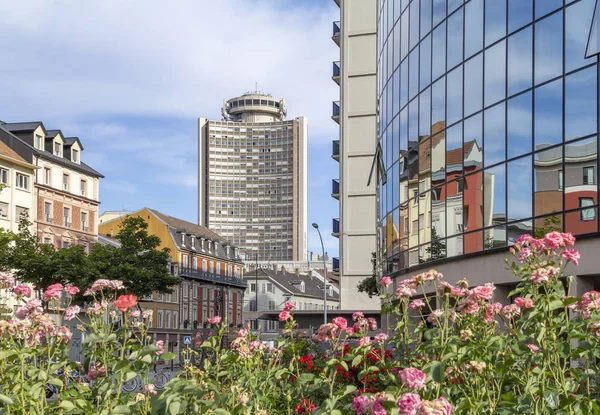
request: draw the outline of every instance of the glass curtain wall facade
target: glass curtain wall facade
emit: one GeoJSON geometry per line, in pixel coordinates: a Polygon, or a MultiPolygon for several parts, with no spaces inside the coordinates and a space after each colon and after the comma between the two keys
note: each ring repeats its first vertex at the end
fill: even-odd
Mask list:
{"type": "Polygon", "coordinates": [[[378,64],[379,140],[385,175],[378,183],[379,247],[385,273],[390,274],[432,261],[507,247],[522,233],[540,235],[552,230],[565,231],[578,235],[598,233],[598,62],[596,56],[585,57],[596,0],[380,0],[378,18],[378,64]]]}

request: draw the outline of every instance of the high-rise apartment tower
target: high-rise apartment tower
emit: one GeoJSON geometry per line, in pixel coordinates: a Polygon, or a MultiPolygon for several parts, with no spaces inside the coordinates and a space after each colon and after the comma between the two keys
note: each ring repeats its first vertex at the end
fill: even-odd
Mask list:
{"type": "Polygon", "coordinates": [[[207,227],[241,248],[247,260],[305,260],[307,256],[307,121],[305,116],[286,121],[286,109],[284,101],[265,94],[254,92],[230,99],[224,102],[221,121],[214,121],[199,117],[198,130],[199,154],[199,224],[207,227]]]}

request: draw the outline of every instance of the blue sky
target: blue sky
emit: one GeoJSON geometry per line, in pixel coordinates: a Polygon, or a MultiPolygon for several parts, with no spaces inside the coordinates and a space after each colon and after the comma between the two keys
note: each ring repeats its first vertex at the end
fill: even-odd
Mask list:
{"type": "MultiPolygon", "coordinates": [[[[332,0],[293,1],[289,0],[187,0],[174,3],[155,0],[108,1],[90,0],[83,2],[33,0],[26,2],[3,2],[0,6],[0,46],[3,62],[0,69],[0,119],[9,122],[41,120],[50,129],[60,128],[68,136],[79,136],[83,144],[82,160],[107,176],[101,182],[101,210],[131,210],[147,206],[193,222],[197,221],[197,118],[201,116],[219,120],[222,101],[252,89],[257,81],[259,89],[286,100],[289,118],[307,115],[309,124],[309,223],[318,222],[322,230],[327,251],[334,257],[338,251],[338,240],[330,236],[332,217],[338,217],[338,202],[331,198],[331,179],[338,177],[338,165],[331,157],[331,141],[338,137],[338,126],[331,119],[331,102],[339,98],[339,88],[331,79],[331,62],[339,59],[339,48],[330,40],[332,21],[339,20],[339,9],[332,0]]],[[[321,252],[318,236],[309,224],[309,251],[321,252]]]]}

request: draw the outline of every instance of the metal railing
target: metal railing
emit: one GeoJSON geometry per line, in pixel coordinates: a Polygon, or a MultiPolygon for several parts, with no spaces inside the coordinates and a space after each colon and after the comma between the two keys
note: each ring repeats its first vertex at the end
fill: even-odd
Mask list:
{"type": "Polygon", "coordinates": [[[332,76],[335,77],[339,77],[340,75],[340,62],[338,61],[334,61],[333,64],[333,69],[332,76]]]}
{"type": "MultiPolygon", "coordinates": [[[[236,277],[216,274],[214,273],[198,270],[193,268],[187,267],[178,266],[177,269],[178,275],[201,280],[206,281],[230,285],[234,285],[246,288],[248,284],[245,280],[236,277]]],[[[174,263],[178,265],[180,264],[174,263]]]]}
{"type": "Polygon", "coordinates": [[[332,221],[333,233],[335,234],[339,234],[340,230],[340,224],[339,219],[334,218],[332,221]]]}
{"type": "Polygon", "coordinates": [[[332,261],[333,272],[339,272],[339,258],[333,256],[332,261]]]}
{"type": "Polygon", "coordinates": [[[340,21],[334,21],[333,24],[333,36],[339,36],[341,32],[340,23],[340,21]]]}
{"type": "Polygon", "coordinates": [[[332,194],[339,194],[339,180],[337,179],[332,179],[332,194]]]}
{"type": "Polygon", "coordinates": [[[332,107],[332,116],[335,117],[340,115],[340,108],[339,101],[334,101],[332,107]]]}
{"type": "Polygon", "coordinates": [[[333,140],[332,143],[332,156],[335,157],[339,157],[339,140],[333,140]]]}

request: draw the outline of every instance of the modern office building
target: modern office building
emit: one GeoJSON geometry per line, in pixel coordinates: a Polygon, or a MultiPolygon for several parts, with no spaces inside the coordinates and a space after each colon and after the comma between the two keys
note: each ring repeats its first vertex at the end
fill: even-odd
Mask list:
{"type": "Polygon", "coordinates": [[[397,280],[435,266],[452,283],[466,275],[474,285],[490,281],[497,283],[500,293],[508,293],[516,281],[503,264],[509,246],[524,232],[540,236],[552,230],[570,232],[577,236],[582,259],[579,267],[571,271],[578,276],[575,296],[600,285],[598,251],[600,244],[598,221],[598,174],[599,94],[598,36],[596,0],[402,0],[378,0],[378,81],[380,166],[378,177],[378,251],[384,274],[395,276],[397,280]]]}
{"type": "Polygon", "coordinates": [[[332,180],[332,196],[339,200],[339,218],[333,218],[333,236],[339,237],[339,258],[333,258],[334,270],[340,273],[341,309],[363,308],[379,310],[379,300],[358,292],[357,285],[364,279],[372,276],[373,270],[371,259],[377,248],[376,229],[376,180],[370,178],[374,156],[377,150],[377,66],[377,0],[334,0],[340,8],[340,21],[333,23],[333,40],[340,48],[340,60],[333,63],[333,80],[340,85],[340,101],[333,102],[332,119],[340,125],[339,139],[333,141],[333,158],[339,162],[339,179],[332,180]]]}
{"type": "Polygon", "coordinates": [[[284,101],[258,92],[245,94],[225,101],[222,110],[223,119],[215,122],[201,117],[198,124],[199,156],[199,224],[208,227],[232,243],[240,247],[248,262],[258,257],[258,261],[303,260],[307,259],[307,121],[305,116],[286,121],[287,110],[284,101]]]}

